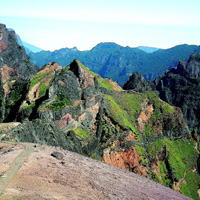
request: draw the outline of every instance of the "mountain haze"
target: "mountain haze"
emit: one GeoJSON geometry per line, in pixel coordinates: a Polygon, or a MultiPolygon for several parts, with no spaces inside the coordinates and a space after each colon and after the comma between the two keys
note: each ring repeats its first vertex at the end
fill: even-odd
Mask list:
{"type": "Polygon", "coordinates": [[[147,53],[152,53],[160,49],[159,48],[144,46],[138,46],[137,48],[146,52],[147,53]]]}

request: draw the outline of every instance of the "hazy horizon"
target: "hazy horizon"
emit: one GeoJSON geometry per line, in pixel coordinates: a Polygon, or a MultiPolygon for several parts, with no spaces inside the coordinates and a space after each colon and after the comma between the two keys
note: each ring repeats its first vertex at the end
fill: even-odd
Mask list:
{"type": "Polygon", "coordinates": [[[149,1],[147,0],[136,1],[138,0],[124,0],[123,2],[118,0],[95,0],[97,1],[87,0],[83,1],[79,0],[70,1],[66,0],[60,0],[56,1],[50,0],[32,0],[28,1],[22,0],[1,0],[2,10],[0,14],[0,23],[6,24],[7,28],[13,28],[22,40],[39,48],[52,51],[63,48],[71,48],[76,47],[80,50],[89,50],[101,42],[113,42],[123,46],[135,47],[140,46],[146,46],[166,49],[181,44],[189,44],[200,45],[200,25],[198,21],[200,14],[198,10],[200,5],[200,1],[195,0],[185,1],[187,0],[178,1],[169,0],[165,2],[156,0],[149,1]]]}

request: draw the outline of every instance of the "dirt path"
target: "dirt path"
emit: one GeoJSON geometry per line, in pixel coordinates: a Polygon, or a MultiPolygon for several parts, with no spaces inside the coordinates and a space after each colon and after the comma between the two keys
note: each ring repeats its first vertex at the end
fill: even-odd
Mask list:
{"type": "Polygon", "coordinates": [[[29,144],[22,144],[24,147],[24,149],[19,155],[13,162],[10,166],[8,170],[0,177],[0,197],[3,193],[3,192],[6,188],[11,182],[22,166],[29,156],[33,151],[34,149],[33,145],[29,144]]]}

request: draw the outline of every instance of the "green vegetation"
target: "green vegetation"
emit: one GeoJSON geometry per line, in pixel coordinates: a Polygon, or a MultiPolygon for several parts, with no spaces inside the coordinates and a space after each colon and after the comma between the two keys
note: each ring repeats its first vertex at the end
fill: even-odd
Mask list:
{"type": "Polygon", "coordinates": [[[66,71],[70,69],[70,65],[68,65],[63,69],[66,71]]]}
{"type": "Polygon", "coordinates": [[[151,143],[150,144],[148,147],[148,152],[150,156],[151,157],[155,157],[158,151],[160,151],[164,145],[164,141],[160,139],[158,140],[157,140],[151,143]]]}
{"type": "Polygon", "coordinates": [[[194,142],[192,139],[188,139],[184,138],[178,140],[172,141],[169,140],[165,138],[165,140],[164,140],[167,146],[167,151],[169,151],[169,161],[172,166],[174,169],[174,171],[178,180],[182,178],[184,175],[185,171],[189,168],[191,168],[196,165],[195,161],[197,160],[198,154],[195,148],[194,147],[194,142]]]}
{"type": "Polygon", "coordinates": [[[167,167],[166,168],[166,163],[164,161],[160,161],[159,165],[160,163],[160,170],[162,179],[161,183],[166,186],[171,187],[172,186],[171,182],[173,182],[169,179],[168,174],[169,173],[167,167]]]}
{"type": "Polygon", "coordinates": [[[50,87],[54,79],[54,77],[51,77],[51,80],[47,87],[45,86],[45,82],[48,80],[45,80],[41,83],[40,88],[39,97],[41,97],[45,95],[46,94],[46,90],[50,87]]]}
{"type": "Polygon", "coordinates": [[[158,175],[158,174],[153,172],[152,175],[152,179],[156,182],[161,183],[162,181],[158,175]]]}
{"type": "Polygon", "coordinates": [[[24,91],[23,92],[26,83],[22,81],[13,81],[15,82],[11,85],[10,86],[10,93],[8,95],[7,102],[7,106],[10,106],[8,107],[15,105],[16,102],[20,100],[22,96],[24,91]]]}
{"type": "MultiPolygon", "coordinates": [[[[186,195],[192,198],[197,199],[198,199],[197,196],[196,192],[198,189],[198,184],[200,180],[200,176],[195,172],[190,171],[193,167],[197,167],[197,163],[198,153],[196,149],[194,147],[194,141],[191,139],[183,138],[176,140],[170,140],[166,138],[164,138],[151,143],[148,148],[148,153],[150,158],[155,157],[158,151],[160,151],[163,147],[165,144],[168,154],[168,161],[171,166],[172,170],[173,176],[175,176],[178,181],[183,178],[186,172],[186,183],[182,182],[180,186],[181,188],[181,192],[186,195]]],[[[166,167],[166,164],[162,161],[160,161],[159,167],[160,169],[162,179],[158,178],[157,174],[153,174],[154,180],[155,180],[167,186],[171,185],[169,178],[167,177],[168,171],[166,167]]]]}
{"type": "Polygon", "coordinates": [[[146,156],[146,149],[144,147],[137,145],[135,147],[136,152],[140,155],[140,156],[142,160],[142,165],[145,166],[146,166],[146,161],[147,163],[146,156]]]}
{"type": "Polygon", "coordinates": [[[147,123],[145,132],[147,140],[150,136],[151,136],[153,132],[152,131],[151,124],[149,123],[147,123]]]}
{"type": "Polygon", "coordinates": [[[34,107],[35,106],[35,102],[32,103],[32,104],[25,106],[20,109],[20,113],[22,110],[29,109],[30,109],[34,107]]]}
{"type": "Polygon", "coordinates": [[[117,122],[118,124],[124,128],[130,128],[137,136],[140,141],[141,141],[141,137],[139,133],[135,127],[133,127],[132,123],[131,116],[129,116],[129,115],[124,109],[120,107],[122,105],[120,105],[114,100],[114,96],[109,95],[105,95],[109,103],[108,109],[110,112],[110,114],[113,120],[117,122]]]}
{"type": "Polygon", "coordinates": [[[145,95],[143,94],[136,94],[122,93],[118,93],[114,95],[113,96],[114,100],[118,103],[129,116],[129,121],[130,121],[135,124],[136,123],[138,118],[141,111],[141,107],[140,105],[145,98],[145,95]]]}
{"type": "Polygon", "coordinates": [[[61,110],[67,106],[72,106],[72,102],[67,98],[69,97],[65,97],[63,94],[59,94],[55,100],[55,101],[52,102],[48,107],[53,110],[61,110]]]}
{"type": "Polygon", "coordinates": [[[77,127],[74,131],[76,135],[77,135],[83,139],[88,139],[89,138],[88,133],[89,132],[85,129],[80,128],[82,127],[77,127]]]}
{"type": "Polygon", "coordinates": [[[44,96],[46,93],[47,87],[45,85],[45,81],[43,81],[40,86],[39,97],[44,96]]]}
{"type": "Polygon", "coordinates": [[[186,182],[182,182],[180,185],[180,189],[181,193],[185,194],[187,196],[193,198],[191,199],[199,200],[199,197],[197,193],[198,189],[199,189],[200,177],[196,172],[192,172],[191,170],[188,170],[185,177],[186,182]]]}
{"type": "Polygon", "coordinates": [[[107,141],[110,137],[110,128],[106,122],[106,120],[102,117],[101,116],[102,130],[102,135],[101,142],[106,143],[107,141]]]}
{"type": "Polygon", "coordinates": [[[163,140],[155,140],[157,141],[151,143],[148,148],[149,155],[152,157],[154,157],[159,150],[161,150],[164,145],[166,145],[167,150],[169,153],[169,161],[173,168],[175,173],[178,180],[182,178],[184,175],[185,171],[195,165],[196,167],[196,163],[193,162],[196,160],[197,160],[198,154],[195,148],[194,147],[194,141],[191,139],[184,138],[177,140],[170,140],[165,137],[163,140]]]}
{"type": "Polygon", "coordinates": [[[89,156],[93,159],[96,159],[97,161],[97,154],[98,153],[94,152],[89,156]]]}
{"type": "Polygon", "coordinates": [[[129,122],[128,118],[129,118],[127,114],[121,109],[123,108],[120,108],[119,104],[116,103],[112,96],[108,95],[105,95],[110,104],[109,109],[110,107],[110,112],[112,116],[113,120],[114,120],[119,123],[122,127],[126,128],[130,127],[129,128],[134,131],[135,130],[131,123],[129,122]]]}
{"type": "Polygon", "coordinates": [[[109,90],[113,90],[113,86],[114,85],[110,84],[109,79],[105,78],[106,79],[101,78],[100,75],[97,74],[93,72],[88,68],[82,64],[79,60],[76,60],[79,66],[86,70],[88,72],[92,75],[96,77],[101,86],[109,90]]]}
{"type": "Polygon", "coordinates": [[[155,92],[149,91],[151,92],[147,92],[148,97],[150,101],[154,106],[154,112],[152,116],[153,119],[155,120],[159,120],[164,117],[162,116],[164,115],[168,115],[173,113],[174,112],[174,108],[168,104],[159,99],[155,92]]]}
{"type": "Polygon", "coordinates": [[[52,72],[52,70],[48,71],[50,72],[44,73],[40,73],[36,75],[31,79],[30,88],[34,86],[36,84],[41,80],[52,72]]]}

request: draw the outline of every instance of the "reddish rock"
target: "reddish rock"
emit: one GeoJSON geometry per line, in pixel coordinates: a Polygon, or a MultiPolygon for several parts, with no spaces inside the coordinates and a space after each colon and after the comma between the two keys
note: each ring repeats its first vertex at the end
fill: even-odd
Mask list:
{"type": "Polygon", "coordinates": [[[126,149],[122,149],[121,151],[109,151],[104,153],[103,156],[102,160],[106,163],[120,168],[123,169],[125,169],[129,171],[132,171],[138,174],[143,176],[147,176],[147,169],[139,163],[142,161],[139,155],[136,151],[134,147],[130,147],[126,149]]]}
{"type": "Polygon", "coordinates": [[[73,120],[72,116],[68,113],[66,114],[59,120],[58,127],[61,129],[63,129],[67,124],[68,126],[69,122],[73,120]]]}
{"type": "Polygon", "coordinates": [[[146,123],[151,117],[153,113],[153,109],[154,111],[153,106],[151,103],[151,105],[147,107],[140,113],[139,118],[139,124],[141,131],[144,131],[146,123]]]}
{"type": "Polygon", "coordinates": [[[9,86],[9,80],[11,77],[14,71],[15,70],[5,65],[4,66],[0,68],[1,77],[1,81],[2,81],[5,94],[6,97],[7,95],[10,91],[9,86]]]}
{"type": "Polygon", "coordinates": [[[93,86],[94,88],[94,76],[92,75],[81,67],[80,68],[82,79],[81,88],[85,88],[89,86],[93,86]]]}

